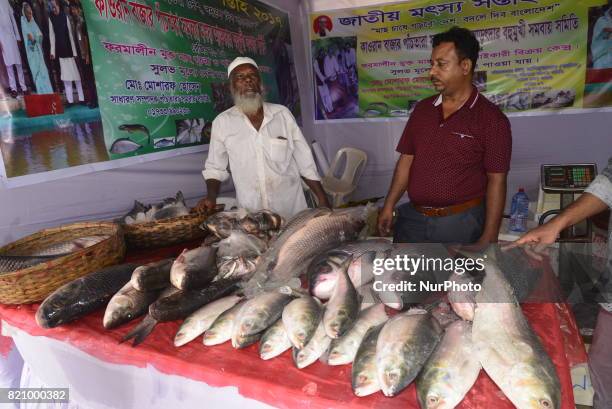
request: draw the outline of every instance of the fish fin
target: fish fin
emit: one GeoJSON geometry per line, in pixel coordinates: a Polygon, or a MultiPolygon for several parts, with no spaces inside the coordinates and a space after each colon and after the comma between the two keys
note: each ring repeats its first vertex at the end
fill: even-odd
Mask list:
{"type": "Polygon", "coordinates": [[[138,345],[143,342],[146,338],[152,331],[157,323],[155,319],[148,314],[140,323],[129,332],[121,339],[120,344],[133,338],[133,342],[132,346],[134,347],[138,345]]]}

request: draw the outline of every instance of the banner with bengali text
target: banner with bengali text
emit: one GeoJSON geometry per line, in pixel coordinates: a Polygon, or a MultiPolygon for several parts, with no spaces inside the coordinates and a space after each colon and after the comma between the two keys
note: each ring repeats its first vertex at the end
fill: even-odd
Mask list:
{"type": "MultiPolygon", "coordinates": [[[[301,122],[300,105],[288,16],[284,11],[254,0],[42,0],[43,7],[35,8],[30,24],[40,26],[39,49],[26,72],[27,92],[13,96],[7,95],[8,102],[0,107],[10,106],[10,116],[0,115],[0,125],[4,131],[0,144],[2,151],[2,175],[8,188],[204,150],[209,142],[212,122],[217,115],[233,105],[226,68],[236,56],[249,56],[258,63],[268,101],[286,105],[301,122]],[[52,89],[46,90],[42,81],[36,79],[39,66],[51,76],[52,89]],[[68,49],[61,55],[62,43],[68,49]],[[39,112],[32,114],[32,108],[38,108],[39,112]]],[[[24,19],[17,4],[13,9],[17,20],[24,19]]]]}
{"type": "Polygon", "coordinates": [[[561,113],[587,109],[608,110],[612,107],[612,7],[607,0],[469,0],[449,1],[415,0],[406,3],[318,12],[310,15],[309,25],[316,120],[407,117],[418,101],[435,93],[429,78],[432,37],[455,26],[471,29],[481,44],[481,48],[473,82],[483,94],[509,115],[533,115],[556,112],[561,113]]]}

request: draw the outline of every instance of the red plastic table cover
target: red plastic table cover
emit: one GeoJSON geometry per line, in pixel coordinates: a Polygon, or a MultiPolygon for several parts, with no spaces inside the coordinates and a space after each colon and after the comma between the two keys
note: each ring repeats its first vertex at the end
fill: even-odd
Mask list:
{"type": "MultiPolygon", "coordinates": [[[[351,365],[330,366],[317,362],[302,370],[295,368],[289,351],[274,359],[267,361],[260,360],[256,344],[240,351],[234,350],[229,343],[207,348],[198,339],[180,348],[174,347],[173,340],[180,322],[159,323],[150,336],[136,348],[127,343],[119,344],[121,337],[136,325],[138,320],[112,331],[105,331],[102,325],[103,311],[96,312],[73,323],[50,330],[41,329],[35,322],[34,315],[38,305],[18,306],[0,306],[0,318],[34,336],[43,336],[66,342],[92,356],[109,363],[133,365],[139,367],[152,366],[161,372],[191,378],[215,387],[237,386],[241,395],[281,408],[327,408],[334,407],[379,408],[419,408],[414,383],[396,397],[388,398],[379,393],[360,398],[353,394],[350,381],[351,365]]],[[[565,304],[539,303],[523,305],[523,311],[555,364],[562,386],[562,409],[575,408],[570,371],[572,365],[586,362],[586,353],[571,312],[565,304]]],[[[476,383],[458,407],[463,409],[514,408],[490,378],[482,371],[476,383]]],[[[182,246],[128,255],[128,261],[151,261],[179,254],[182,246]]]]}

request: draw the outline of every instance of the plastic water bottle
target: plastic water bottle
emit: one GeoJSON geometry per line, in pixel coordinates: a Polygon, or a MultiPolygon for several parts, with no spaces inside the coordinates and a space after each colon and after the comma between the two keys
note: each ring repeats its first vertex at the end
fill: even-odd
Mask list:
{"type": "Polygon", "coordinates": [[[519,188],[519,191],[513,196],[511,206],[511,215],[509,229],[514,232],[525,232],[527,228],[526,222],[527,224],[529,205],[529,199],[525,192],[523,188],[519,188]]]}

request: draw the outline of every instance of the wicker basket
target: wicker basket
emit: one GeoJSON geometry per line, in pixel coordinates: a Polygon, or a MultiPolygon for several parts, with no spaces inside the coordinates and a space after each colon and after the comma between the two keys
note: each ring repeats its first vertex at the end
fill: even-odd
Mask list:
{"type": "Polygon", "coordinates": [[[205,237],[207,233],[198,227],[212,214],[223,209],[224,205],[218,205],[215,211],[209,213],[193,211],[188,215],[142,223],[128,224],[122,225],[125,233],[126,244],[129,249],[143,249],[164,247],[205,237]]]}
{"type": "Polygon", "coordinates": [[[0,248],[0,254],[21,253],[81,237],[96,235],[106,235],[110,237],[93,245],[65,256],[24,269],[13,272],[0,274],[0,303],[9,304],[24,304],[42,301],[46,296],[64,284],[75,279],[108,266],[121,262],[125,255],[125,245],[121,226],[111,222],[81,222],[43,230],[0,248]]]}

